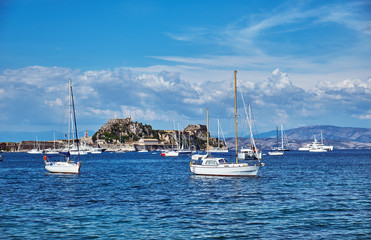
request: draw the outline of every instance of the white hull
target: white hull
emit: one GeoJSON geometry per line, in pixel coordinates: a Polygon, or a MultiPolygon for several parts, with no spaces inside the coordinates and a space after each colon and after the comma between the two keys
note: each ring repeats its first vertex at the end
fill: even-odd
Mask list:
{"type": "Polygon", "coordinates": [[[179,152],[173,151],[168,151],[161,153],[161,156],[170,157],[178,157],[179,156],[179,152]]]}
{"type": "Polygon", "coordinates": [[[310,149],[309,152],[328,152],[328,150],[324,149],[310,149]]]}
{"type": "Polygon", "coordinates": [[[59,162],[47,162],[45,166],[45,169],[50,172],[53,173],[72,173],[76,174],[79,173],[79,172],[81,165],[80,163],[59,162]]]}
{"type": "Polygon", "coordinates": [[[47,152],[44,154],[51,155],[56,155],[60,153],[58,152],[47,152]]]}
{"type": "Polygon", "coordinates": [[[86,151],[81,151],[81,149],[78,153],[78,151],[70,151],[70,155],[86,155],[89,153],[86,151]]]}
{"type": "Polygon", "coordinates": [[[59,153],[59,152],[51,150],[52,151],[45,151],[45,154],[50,155],[60,154],[59,153]]]}
{"type": "Polygon", "coordinates": [[[309,147],[302,147],[297,150],[299,151],[309,151],[309,147]]]}
{"type": "Polygon", "coordinates": [[[221,176],[256,176],[260,167],[260,165],[237,164],[220,164],[215,166],[199,165],[195,165],[197,164],[189,166],[192,173],[199,175],[221,176]]]}
{"type": "Polygon", "coordinates": [[[35,149],[33,149],[27,152],[29,154],[43,154],[43,151],[35,149]]]}
{"type": "Polygon", "coordinates": [[[94,154],[101,154],[103,152],[101,151],[92,151],[89,153],[94,154]]]}
{"type": "Polygon", "coordinates": [[[228,149],[211,149],[213,150],[209,150],[209,152],[214,153],[228,153],[228,149]]]}
{"type": "Polygon", "coordinates": [[[275,151],[271,152],[268,152],[268,155],[273,156],[280,156],[284,155],[284,152],[282,151],[275,151]]]}

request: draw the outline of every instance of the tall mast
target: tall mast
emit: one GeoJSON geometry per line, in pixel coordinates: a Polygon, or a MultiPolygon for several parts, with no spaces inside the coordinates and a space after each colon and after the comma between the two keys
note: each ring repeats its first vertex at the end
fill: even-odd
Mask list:
{"type": "Polygon", "coordinates": [[[238,163],[238,147],[237,130],[237,86],[236,82],[237,84],[236,76],[237,72],[235,69],[234,74],[234,83],[235,99],[235,137],[236,145],[235,143],[236,147],[236,163],[238,163]]]}
{"type": "Polygon", "coordinates": [[[73,114],[73,122],[75,134],[76,143],[78,155],[78,160],[80,160],[80,159],[79,142],[77,126],[76,119],[76,113],[75,109],[73,93],[72,88],[72,83],[70,79],[70,84],[71,98],[73,114]]]}
{"type": "Polygon", "coordinates": [[[207,149],[207,154],[209,154],[209,110],[207,107],[207,148],[206,151],[207,149]]]}
{"type": "Polygon", "coordinates": [[[276,141],[277,151],[279,147],[278,146],[278,126],[276,126],[276,141]]]}
{"type": "Polygon", "coordinates": [[[284,148],[283,145],[284,147],[283,142],[283,127],[281,123],[281,150],[284,150],[284,148]]]}
{"type": "Polygon", "coordinates": [[[71,79],[69,79],[69,113],[68,130],[68,152],[70,149],[70,142],[71,126],[72,128],[71,124],[72,112],[71,114],[72,102],[71,94],[72,84],[71,79]]]}
{"type": "Polygon", "coordinates": [[[174,117],[172,122],[173,132],[173,136],[171,139],[172,149],[171,148],[172,152],[174,150],[173,147],[173,138],[175,139],[176,137],[175,132],[174,128],[175,130],[174,121],[174,117]]]}
{"type": "Polygon", "coordinates": [[[219,138],[220,140],[219,135],[219,119],[217,119],[217,124],[218,122],[217,126],[218,124],[218,139],[217,137],[218,141],[218,149],[220,149],[220,142],[219,138]]]}
{"type": "Polygon", "coordinates": [[[180,150],[180,146],[181,142],[179,141],[181,141],[180,134],[180,127],[179,126],[180,124],[178,119],[178,142],[177,146],[178,152],[180,150]]]}

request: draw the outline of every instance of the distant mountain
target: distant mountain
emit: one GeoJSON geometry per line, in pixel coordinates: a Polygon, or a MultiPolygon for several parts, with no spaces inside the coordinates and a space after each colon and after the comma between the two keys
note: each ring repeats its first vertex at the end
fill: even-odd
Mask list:
{"type": "MultiPolygon", "coordinates": [[[[55,132],[55,137],[57,140],[62,139],[66,139],[65,133],[59,132],[50,131],[34,132],[20,132],[2,131],[4,132],[0,132],[0,142],[12,142],[31,141],[35,141],[37,136],[38,141],[49,141],[54,140],[54,134],[55,132]]],[[[82,131],[78,133],[79,137],[84,136],[86,131],[82,131]]],[[[89,130],[87,135],[91,136],[96,132],[89,130]]]]}
{"type": "MultiPolygon", "coordinates": [[[[320,140],[320,136],[321,130],[323,135],[323,139],[328,140],[346,140],[365,143],[371,143],[371,128],[361,128],[345,127],[341,127],[326,125],[315,125],[317,126],[312,126],[296,128],[295,129],[285,130],[285,133],[289,141],[292,140],[313,140],[314,136],[316,136],[317,140],[320,140]]],[[[259,133],[259,138],[276,138],[276,131],[270,131],[260,134],[259,133]]]]}
{"type": "MultiPolygon", "coordinates": [[[[320,135],[322,130],[324,144],[333,145],[335,149],[371,149],[371,128],[340,127],[327,125],[318,125],[314,126],[302,127],[283,131],[292,149],[297,149],[313,141],[314,137],[315,136],[319,142],[321,137],[320,135]]],[[[255,135],[257,146],[262,149],[269,149],[276,145],[276,130],[262,133],[255,135]]],[[[239,145],[242,146],[249,144],[249,137],[239,139],[239,145]]],[[[235,146],[234,139],[228,138],[227,141],[227,146],[230,148],[235,146]]],[[[280,137],[280,129],[279,131],[279,139],[280,137]]]]}

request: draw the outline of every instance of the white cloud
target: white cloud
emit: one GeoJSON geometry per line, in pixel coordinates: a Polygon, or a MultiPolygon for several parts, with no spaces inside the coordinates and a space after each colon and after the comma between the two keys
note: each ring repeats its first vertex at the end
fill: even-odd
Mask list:
{"type": "Polygon", "coordinates": [[[371,114],[366,114],[364,115],[360,115],[359,118],[363,120],[371,120],[371,114]]]}
{"type": "MultiPolygon", "coordinates": [[[[173,118],[182,120],[192,123],[199,123],[205,120],[205,110],[208,106],[213,117],[221,115],[227,118],[233,113],[233,70],[226,74],[222,71],[213,73],[209,70],[211,78],[196,74],[198,81],[185,80],[180,72],[153,71],[124,68],[119,68],[114,70],[94,71],[89,71],[74,75],[73,83],[76,108],[79,124],[91,126],[95,124],[99,128],[102,123],[111,118],[132,116],[136,121],[151,124],[151,122],[169,122],[173,118]]],[[[277,68],[272,71],[271,75],[257,81],[251,81],[251,73],[242,71],[238,72],[239,89],[242,90],[246,103],[250,94],[258,125],[269,127],[285,122],[290,126],[300,123],[318,121],[323,118],[328,119],[332,117],[364,120],[369,120],[370,92],[370,86],[371,80],[349,79],[335,82],[331,81],[323,81],[315,88],[311,90],[305,90],[295,85],[295,79],[277,68]]],[[[2,126],[19,124],[20,119],[24,119],[24,124],[35,125],[52,123],[59,124],[64,117],[59,109],[54,107],[61,107],[68,93],[66,77],[61,75],[59,68],[52,68],[40,67],[44,70],[33,74],[32,79],[44,79],[44,84],[39,85],[32,81],[27,82],[8,81],[8,78],[15,79],[21,78],[25,72],[32,72],[32,66],[30,70],[26,68],[18,70],[12,70],[12,74],[6,74],[0,75],[1,93],[7,93],[6,103],[0,106],[0,110],[7,113],[7,120],[3,120],[2,126]],[[17,105],[17,111],[12,108],[11,104],[17,105]],[[50,107],[47,112],[42,108],[46,106],[50,107]],[[54,71],[58,72],[48,75],[46,73],[54,71]]],[[[75,72],[67,69],[66,73],[75,72]]],[[[229,129],[223,126],[227,133],[229,129]]]]}
{"type": "Polygon", "coordinates": [[[130,106],[121,106],[122,116],[123,117],[132,117],[132,119],[136,120],[145,121],[149,121],[160,120],[167,121],[169,120],[169,116],[167,115],[165,111],[155,111],[151,109],[147,108],[144,108],[146,109],[130,106]]]}
{"type": "Polygon", "coordinates": [[[366,81],[363,81],[359,79],[355,79],[351,80],[352,79],[347,79],[343,81],[334,83],[335,82],[328,81],[320,82],[318,88],[324,90],[329,90],[332,92],[336,92],[336,91],[340,92],[344,92],[352,94],[356,94],[356,93],[360,94],[364,93],[365,94],[370,94],[371,92],[371,78],[366,81]]]}
{"type": "Polygon", "coordinates": [[[51,107],[58,107],[62,106],[62,100],[60,98],[56,98],[53,102],[53,100],[47,101],[49,100],[46,100],[43,102],[51,107]]]}
{"type": "Polygon", "coordinates": [[[98,109],[91,107],[87,107],[87,108],[83,110],[83,114],[91,117],[95,116],[99,116],[101,118],[113,118],[116,114],[117,116],[118,112],[108,109],[98,109]]]}

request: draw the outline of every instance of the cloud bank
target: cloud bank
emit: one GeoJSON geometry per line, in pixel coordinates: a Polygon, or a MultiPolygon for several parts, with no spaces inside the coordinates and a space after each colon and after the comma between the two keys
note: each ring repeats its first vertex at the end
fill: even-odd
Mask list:
{"type": "MultiPolygon", "coordinates": [[[[111,70],[89,71],[82,72],[72,69],[56,67],[31,66],[24,68],[4,71],[0,76],[1,110],[1,130],[57,130],[60,125],[67,121],[65,116],[68,90],[68,79],[72,78],[73,82],[78,121],[81,129],[89,129],[96,130],[110,118],[123,118],[131,116],[134,120],[152,125],[156,128],[171,129],[173,120],[180,121],[182,125],[205,123],[205,111],[208,106],[212,117],[222,118],[224,122],[223,131],[227,134],[233,130],[232,124],[228,122],[233,112],[233,72],[227,73],[220,79],[201,79],[190,81],[184,80],[179,72],[160,71],[156,72],[137,71],[130,68],[119,68],[111,70]]],[[[370,96],[371,78],[366,80],[356,79],[346,79],[335,82],[323,81],[314,88],[309,90],[305,90],[295,85],[295,79],[275,68],[263,81],[254,83],[238,76],[239,88],[247,101],[250,96],[257,127],[262,131],[270,130],[277,124],[284,124],[289,128],[305,125],[326,124],[345,126],[366,126],[371,116],[370,108],[371,104],[370,96]]],[[[244,112],[240,105],[239,112],[244,112]]]]}

